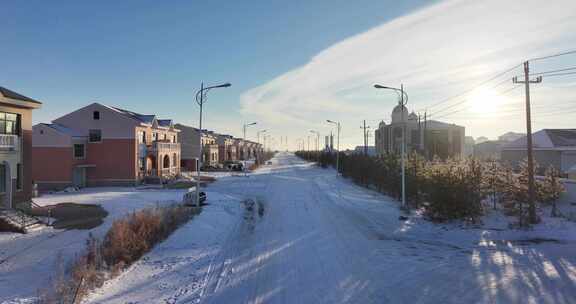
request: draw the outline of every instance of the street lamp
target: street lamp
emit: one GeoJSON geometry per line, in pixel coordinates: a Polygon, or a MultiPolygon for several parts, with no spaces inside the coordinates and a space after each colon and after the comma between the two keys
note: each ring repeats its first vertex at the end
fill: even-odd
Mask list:
{"type": "Polygon", "coordinates": [[[267,130],[259,130],[261,131],[257,131],[257,143],[260,144],[260,134],[263,133],[267,132],[267,130]]]}
{"type": "Polygon", "coordinates": [[[244,124],[243,127],[243,140],[247,139],[246,138],[246,129],[249,125],[250,126],[258,124],[255,122],[251,122],[253,123],[244,124]]]}
{"type": "Polygon", "coordinates": [[[336,122],[331,120],[327,120],[328,123],[333,124],[337,126],[337,158],[336,162],[337,176],[339,175],[339,156],[340,152],[339,147],[339,141],[341,126],[340,127],[340,122],[336,122]]]}
{"type": "Polygon", "coordinates": [[[198,208],[200,205],[200,169],[202,162],[202,131],[202,123],[203,105],[206,100],[206,96],[208,91],[215,88],[224,88],[232,86],[230,83],[226,83],[207,87],[205,87],[202,81],[200,90],[198,90],[195,96],[195,99],[200,108],[199,117],[199,156],[197,166],[196,196],[196,204],[198,208]]]}
{"type": "Polygon", "coordinates": [[[263,150],[260,145],[260,134],[263,133],[267,132],[267,130],[259,130],[261,131],[257,131],[257,142],[259,146],[258,153],[257,155],[262,153],[263,151],[263,150]]]}
{"type": "MultiPolygon", "coordinates": [[[[255,122],[251,122],[253,123],[248,123],[243,125],[243,147],[244,147],[246,139],[246,129],[249,125],[250,126],[258,124],[255,122]]],[[[245,155],[244,149],[242,150],[243,158],[245,158],[245,157],[244,153],[245,155]]]]}
{"type": "Polygon", "coordinates": [[[401,112],[402,122],[402,145],[401,158],[402,192],[402,207],[407,211],[406,198],[405,172],[406,142],[406,125],[404,111],[405,106],[408,101],[408,94],[404,91],[402,83],[400,89],[392,87],[384,86],[375,83],[374,88],[379,89],[384,89],[393,90],[400,93],[400,98],[399,103],[402,107],[401,106],[402,114],[401,112]]]}
{"type": "Polygon", "coordinates": [[[315,143],[316,151],[319,151],[319,142],[320,134],[319,132],[314,130],[310,130],[310,132],[317,135],[316,144],[315,143]]]}

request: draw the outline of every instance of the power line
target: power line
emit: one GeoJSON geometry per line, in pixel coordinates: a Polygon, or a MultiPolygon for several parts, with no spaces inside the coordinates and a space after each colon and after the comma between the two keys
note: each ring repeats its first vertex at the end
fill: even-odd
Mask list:
{"type": "Polygon", "coordinates": [[[545,75],[546,77],[561,76],[573,75],[576,74],[576,72],[568,72],[564,73],[560,73],[552,74],[547,74],[545,75]]]}
{"type": "MultiPolygon", "coordinates": [[[[432,108],[444,103],[455,98],[462,96],[469,93],[482,86],[506,74],[521,66],[523,64],[518,64],[504,71],[499,73],[492,77],[482,82],[471,88],[460,93],[450,97],[442,100],[426,108],[432,108]]],[[[497,84],[496,86],[500,85],[501,84],[497,84]]]]}
{"type": "MultiPolygon", "coordinates": [[[[451,100],[469,93],[482,86],[485,84],[490,82],[506,74],[522,65],[524,63],[520,63],[504,71],[499,73],[492,77],[488,79],[465,91],[442,100],[426,108],[422,108],[417,110],[417,112],[435,107],[451,100]]],[[[542,60],[572,54],[576,54],[576,50],[572,50],[568,51],[565,51],[551,55],[533,58],[527,61],[531,61],[542,60]]],[[[556,76],[573,75],[566,73],[564,74],[553,74],[548,76],[556,76]]],[[[541,73],[547,73],[560,72],[561,70],[551,71],[543,72],[541,73]]],[[[569,70],[576,69],[576,67],[573,68],[563,69],[562,70],[569,70]]],[[[530,75],[541,75],[537,73],[535,73],[530,75]]],[[[499,85],[498,83],[495,87],[499,85]]]]}
{"type": "Polygon", "coordinates": [[[535,73],[531,73],[530,76],[544,75],[552,73],[568,71],[572,70],[576,70],[576,67],[569,67],[571,68],[567,68],[554,70],[547,71],[535,73]]]}
{"type": "Polygon", "coordinates": [[[533,58],[527,61],[534,61],[547,59],[561,56],[573,54],[576,54],[576,50],[572,50],[570,51],[566,51],[559,53],[551,55],[540,57],[533,58]]]}
{"type": "MultiPolygon", "coordinates": [[[[458,105],[463,104],[469,100],[467,99],[463,99],[463,100],[452,105],[435,112],[435,113],[430,114],[430,116],[437,115],[441,112],[454,107],[458,105]]],[[[457,113],[465,110],[469,108],[467,107],[461,109],[453,111],[454,112],[445,113],[439,116],[440,117],[434,117],[437,119],[449,116],[456,113],[457,113]]],[[[513,86],[513,87],[498,93],[498,95],[504,95],[520,87],[518,84],[517,86],[513,86]]]]}

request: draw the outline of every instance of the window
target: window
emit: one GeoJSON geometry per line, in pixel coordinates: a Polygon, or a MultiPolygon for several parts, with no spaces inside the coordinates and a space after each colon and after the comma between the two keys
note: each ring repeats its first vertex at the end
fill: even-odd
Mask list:
{"type": "Polygon", "coordinates": [[[173,143],[176,143],[177,141],[176,135],[173,135],[173,143]]]}
{"type": "Polygon", "coordinates": [[[173,167],[177,167],[177,154],[175,153],[173,153],[173,163],[172,161],[173,167]]]}
{"type": "Polygon", "coordinates": [[[101,134],[101,130],[97,129],[92,129],[90,130],[89,131],[89,141],[92,142],[101,142],[102,139],[101,134]]]}
{"type": "Polygon", "coordinates": [[[145,163],[146,159],[144,158],[139,158],[138,161],[138,166],[140,171],[145,171],[145,163]]]}
{"type": "Polygon", "coordinates": [[[6,134],[19,135],[20,133],[20,124],[21,116],[18,114],[8,113],[4,112],[0,112],[0,134],[6,134]]]}
{"type": "Polygon", "coordinates": [[[73,148],[74,154],[74,158],[77,159],[84,159],[85,157],[85,145],[83,144],[74,144],[73,148]]]}
{"type": "Polygon", "coordinates": [[[96,120],[100,120],[100,112],[98,111],[93,111],[93,119],[96,120]]]}
{"type": "Polygon", "coordinates": [[[167,134],[164,134],[163,136],[164,138],[162,139],[167,140],[167,134]]]}
{"type": "Polygon", "coordinates": [[[139,143],[146,143],[146,132],[144,131],[138,131],[138,137],[137,135],[139,143]]]}
{"type": "Polygon", "coordinates": [[[22,183],[23,169],[21,164],[19,162],[17,165],[17,171],[16,188],[18,190],[22,190],[22,183]]]}
{"type": "Polygon", "coordinates": [[[154,132],[152,134],[152,139],[153,141],[157,141],[158,139],[158,133],[154,132]]]}

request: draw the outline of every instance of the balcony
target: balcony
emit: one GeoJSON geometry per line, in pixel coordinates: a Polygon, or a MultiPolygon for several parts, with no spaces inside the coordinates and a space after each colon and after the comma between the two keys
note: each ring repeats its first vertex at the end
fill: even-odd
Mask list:
{"type": "Polygon", "coordinates": [[[0,150],[16,151],[19,150],[19,136],[15,135],[7,134],[0,134],[0,150]]]}
{"type": "Polygon", "coordinates": [[[157,142],[153,142],[149,147],[148,145],[148,151],[155,153],[162,152],[173,152],[180,151],[181,147],[180,148],[180,143],[175,143],[167,142],[155,141],[157,142]]]}

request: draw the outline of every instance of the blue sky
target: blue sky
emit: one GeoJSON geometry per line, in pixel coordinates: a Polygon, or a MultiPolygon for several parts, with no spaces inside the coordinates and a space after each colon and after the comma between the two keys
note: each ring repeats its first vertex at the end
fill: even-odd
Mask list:
{"type": "Polygon", "coordinates": [[[89,1],[7,1],[2,4],[3,15],[11,18],[0,18],[0,35],[3,44],[0,50],[0,84],[45,102],[44,108],[35,113],[35,122],[48,121],[62,114],[94,101],[126,107],[135,111],[156,113],[191,123],[196,121],[196,107],[191,105],[192,98],[201,81],[212,83],[228,81],[234,85],[229,89],[211,92],[206,114],[225,117],[240,126],[243,121],[239,114],[239,97],[241,93],[305,62],[316,53],[338,41],[417,8],[427,1],[305,1],[89,1]]]}
{"type": "MultiPolygon", "coordinates": [[[[242,122],[258,121],[258,129],[267,128],[276,139],[287,134],[293,148],[296,138],[306,138],[311,128],[325,134],[331,130],[324,119],[341,120],[343,125],[343,145],[349,148],[362,142],[359,124],[366,118],[374,128],[380,120],[387,120],[394,103],[394,94],[372,90],[371,85],[376,82],[391,85],[405,84],[410,94],[409,109],[421,110],[525,59],[576,47],[576,3],[569,0],[559,0],[553,5],[534,0],[500,2],[496,0],[474,1],[451,0],[437,1],[338,1],[331,1],[63,1],[4,1],[1,8],[4,17],[0,18],[0,84],[46,103],[34,115],[34,122],[47,122],[63,114],[95,101],[171,118],[183,123],[196,124],[198,109],[191,101],[201,81],[208,83],[232,82],[231,88],[211,92],[205,111],[207,128],[240,136],[242,122]]],[[[470,95],[471,109],[446,117],[446,111],[436,117],[466,126],[466,135],[494,137],[507,131],[523,131],[522,110],[513,103],[521,100],[521,92],[488,103],[498,108],[506,104],[517,118],[503,120],[490,116],[482,100],[493,95],[485,90],[470,95]]],[[[547,80],[533,93],[537,106],[546,107],[546,102],[560,102],[568,108],[573,101],[575,77],[559,82],[547,80]]],[[[546,127],[568,127],[574,116],[557,117],[550,113],[541,119],[537,117],[535,129],[546,127]]],[[[535,66],[536,71],[576,65],[575,57],[535,66]]],[[[438,107],[427,111],[437,113],[438,107]]]]}

